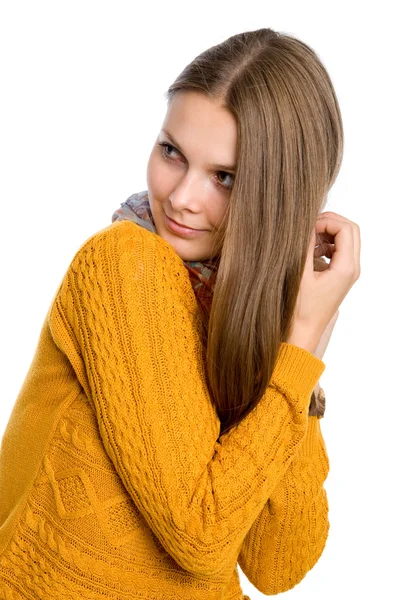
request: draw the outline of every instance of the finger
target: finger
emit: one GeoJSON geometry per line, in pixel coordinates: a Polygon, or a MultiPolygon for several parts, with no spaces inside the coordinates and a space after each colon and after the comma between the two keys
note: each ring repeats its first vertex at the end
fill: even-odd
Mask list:
{"type": "Polygon", "coordinates": [[[323,217],[329,217],[335,219],[341,220],[343,222],[347,222],[351,224],[355,222],[348,219],[342,215],[338,213],[336,213],[332,211],[324,211],[326,212],[319,213],[318,218],[323,217]]]}
{"type": "MultiPolygon", "coordinates": [[[[350,220],[339,214],[332,211],[326,211],[319,214],[317,218],[331,217],[329,218],[337,219],[344,222],[347,222],[352,225],[353,230],[354,248],[354,263],[355,271],[359,276],[360,270],[360,258],[361,244],[360,229],[358,224],[350,220]]],[[[327,232],[322,234],[324,241],[330,241],[327,237],[327,232]]]]}
{"type": "Polygon", "coordinates": [[[329,243],[332,244],[334,243],[334,236],[331,234],[327,232],[319,232],[321,233],[316,233],[317,244],[329,243]]]}
{"type": "Polygon", "coordinates": [[[335,269],[346,273],[350,271],[350,266],[355,269],[355,253],[353,233],[354,228],[348,220],[329,217],[325,216],[317,219],[316,224],[316,229],[318,233],[328,232],[335,237],[334,250],[330,264],[331,271],[335,269]]]}
{"type": "Polygon", "coordinates": [[[330,243],[325,243],[325,242],[320,244],[314,248],[314,257],[318,257],[325,256],[328,258],[332,258],[333,253],[335,248],[334,249],[334,244],[330,243]]]}

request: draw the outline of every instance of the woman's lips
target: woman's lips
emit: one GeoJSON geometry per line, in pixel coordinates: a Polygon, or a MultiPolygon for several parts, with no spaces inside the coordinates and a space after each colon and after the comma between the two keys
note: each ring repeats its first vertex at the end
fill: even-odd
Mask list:
{"type": "Polygon", "coordinates": [[[167,216],[165,212],[165,222],[168,229],[172,232],[184,237],[196,237],[203,234],[207,230],[198,230],[181,226],[167,216]]]}

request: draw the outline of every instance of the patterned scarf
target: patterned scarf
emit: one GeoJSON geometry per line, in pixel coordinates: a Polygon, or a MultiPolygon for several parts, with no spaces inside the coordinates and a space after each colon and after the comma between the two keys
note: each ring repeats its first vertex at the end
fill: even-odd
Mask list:
{"type": "MultiPolygon", "coordinates": [[[[215,285],[215,281],[218,268],[218,258],[201,261],[183,261],[189,273],[190,280],[196,297],[199,304],[201,304],[205,311],[209,314],[215,285]]],[[[152,232],[157,233],[153,217],[150,206],[147,190],[141,192],[132,194],[125,202],[121,203],[121,207],[114,212],[112,216],[112,222],[119,220],[131,220],[152,232]]]]}
{"type": "MultiPolygon", "coordinates": [[[[198,302],[207,314],[210,314],[210,310],[218,267],[218,258],[204,261],[184,261],[184,264],[188,271],[191,283],[198,302]]],[[[114,212],[112,216],[112,222],[119,220],[129,220],[133,221],[152,232],[157,233],[148,197],[148,191],[146,190],[141,192],[132,194],[125,202],[121,203],[121,207],[114,212]]],[[[321,386],[318,395],[313,392],[309,409],[309,416],[314,416],[323,417],[325,410],[325,395],[321,386]]],[[[328,266],[323,259],[315,259],[315,270],[322,270],[328,266]]]]}

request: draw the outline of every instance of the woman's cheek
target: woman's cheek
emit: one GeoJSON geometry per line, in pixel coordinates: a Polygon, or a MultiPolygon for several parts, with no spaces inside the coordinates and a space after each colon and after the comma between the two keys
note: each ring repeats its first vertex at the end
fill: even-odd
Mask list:
{"type": "Polygon", "coordinates": [[[161,158],[155,157],[149,160],[147,182],[148,180],[148,190],[149,186],[154,195],[158,195],[163,196],[166,191],[169,187],[172,181],[172,175],[171,170],[167,164],[161,158]]]}

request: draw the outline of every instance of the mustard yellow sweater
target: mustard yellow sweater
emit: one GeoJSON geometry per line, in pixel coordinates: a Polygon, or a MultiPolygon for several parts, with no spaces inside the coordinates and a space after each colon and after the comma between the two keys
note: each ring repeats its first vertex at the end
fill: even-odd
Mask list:
{"type": "Polygon", "coordinates": [[[326,365],[306,350],[283,342],[270,384],[259,404],[240,424],[220,437],[218,417],[208,395],[201,346],[201,325],[195,296],[183,261],[164,239],[130,221],[117,221],[89,238],[77,251],[53,299],[42,328],[34,358],[19,393],[2,440],[0,455],[0,597],[7,599],[152,600],[242,600],[237,562],[255,587],[268,596],[293,588],[317,562],[325,545],[329,529],[327,497],[323,484],[330,468],[318,417],[307,415],[311,394],[326,365]]]}

